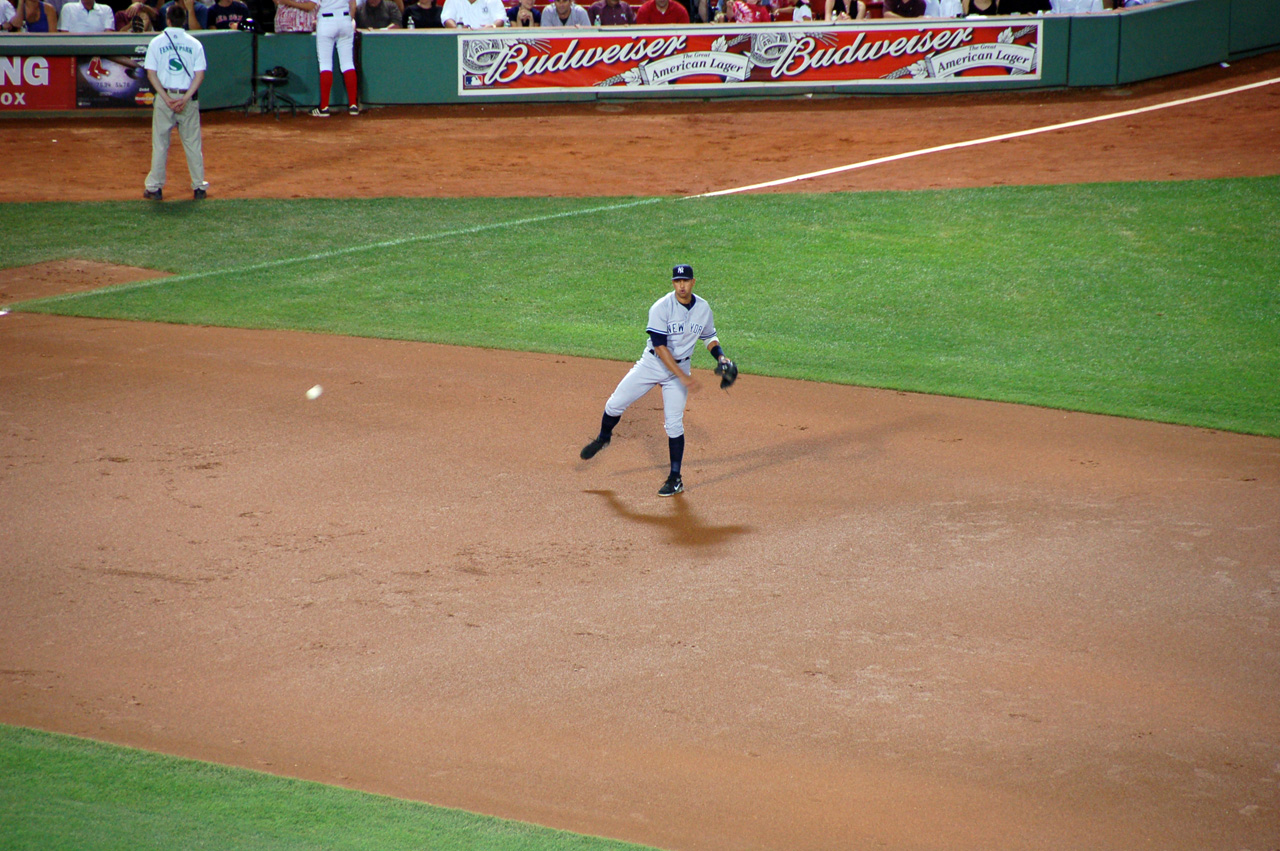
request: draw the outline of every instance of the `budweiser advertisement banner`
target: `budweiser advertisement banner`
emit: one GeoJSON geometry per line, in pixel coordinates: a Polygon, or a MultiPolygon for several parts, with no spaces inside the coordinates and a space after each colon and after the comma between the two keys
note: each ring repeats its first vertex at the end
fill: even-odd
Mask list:
{"type": "Polygon", "coordinates": [[[1039,79],[1041,67],[1041,19],[985,21],[959,20],[850,27],[771,25],[670,29],[625,27],[587,30],[538,30],[536,36],[508,30],[459,35],[459,95],[469,96],[502,95],[609,89],[632,91],[662,91],[674,86],[698,88],[804,86],[867,82],[906,86],[927,82],[954,82],[1000,75],[1039,79]]]}

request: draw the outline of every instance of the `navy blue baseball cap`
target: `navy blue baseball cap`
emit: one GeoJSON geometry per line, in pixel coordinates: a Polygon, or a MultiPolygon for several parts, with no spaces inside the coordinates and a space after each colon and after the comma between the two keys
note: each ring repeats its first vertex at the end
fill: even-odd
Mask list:
{"type": "Polygon", "coordinates": [[[682,264],[673,267],[672,280],[690,280],[694,279],[693,269],[691,265],[682,264]]]}

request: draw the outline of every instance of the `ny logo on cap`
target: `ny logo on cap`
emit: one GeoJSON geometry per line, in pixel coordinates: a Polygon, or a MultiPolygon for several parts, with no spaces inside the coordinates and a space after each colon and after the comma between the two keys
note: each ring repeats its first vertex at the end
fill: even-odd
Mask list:
{"type": "Polygon", "coordinates": [[[692,280],[694,276],[691,265],[683,264],[673,266],[673,271],[672,276],[673,280],[692,280]]]}

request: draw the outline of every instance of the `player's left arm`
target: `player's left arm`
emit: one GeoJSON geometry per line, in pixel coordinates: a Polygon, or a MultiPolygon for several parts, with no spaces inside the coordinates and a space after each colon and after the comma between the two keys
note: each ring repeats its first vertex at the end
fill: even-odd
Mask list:
{"type": "Polygon", "coordinates": [[[713,337],[706,342],[709,353],[716,359],[717,364],[714,370],[715,374],[720,377],[720,389],[726,389],[730,387],[736,382],[738,375],[738,368],[735,362],[729,358],[721,346],[717,337],[713,337]]]}
{"type": "Polygon", "coordinates": [[[716,359],[717,363],[723,363],[729,360],[728,356],[725,354],[718,338],[714,336],[706,341],[706,347],[709,353],[716,359]]]}

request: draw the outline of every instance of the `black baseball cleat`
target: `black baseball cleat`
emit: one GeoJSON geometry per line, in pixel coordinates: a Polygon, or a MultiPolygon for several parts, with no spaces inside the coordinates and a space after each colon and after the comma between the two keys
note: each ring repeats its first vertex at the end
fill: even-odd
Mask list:
{"type": "Polygon", "coordinates": [[[207,196],[207,191],[204,187],[194,189],[193,194],[193,200],[198,201],[205,200],[207,196]]]}
{"type": "Polygon", "coordinates": [[[580,453],[580,457],[585,460],[591,459],[601,450],[610,444],[610,440],[601,441],[598,437],[583,447],[580,453]]]}
{"type": "Polygon", "coordinates": [[[150,190],[144,189],[144,193],[143,197],[145,200],[162,201],[163,197],[162,189],[150,190]]]}
{"type": "Polygon", "coordinates": [[[658,492],[658,496],[663,497],[671,497],[683,492],[683,485],[681,475],[672,472],[658,492]]]}

